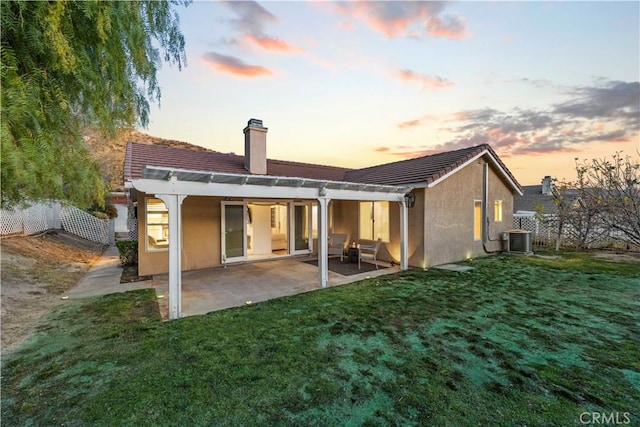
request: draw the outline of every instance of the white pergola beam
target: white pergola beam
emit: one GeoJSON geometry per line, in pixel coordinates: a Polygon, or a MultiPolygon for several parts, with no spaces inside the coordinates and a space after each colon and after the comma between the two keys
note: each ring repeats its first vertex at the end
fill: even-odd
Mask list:
{"type": "Polygon", "coordinates": [[[186,194],[196,196],[213,196],[226,197],[249,198],[316,199],[320,190],[324,190],[327,198],[338,200],[397,201],[401,201],[405,193],[404,189],[398,192],[339,189],[327,188],[323,189],[304,187],[267,186],[263,185],[223,183],[209,183],[193,181],[183,181],[173,180],[169,181],[150,179],[138,179],[131,182],[136,190],[149,194],[186,194]]]}

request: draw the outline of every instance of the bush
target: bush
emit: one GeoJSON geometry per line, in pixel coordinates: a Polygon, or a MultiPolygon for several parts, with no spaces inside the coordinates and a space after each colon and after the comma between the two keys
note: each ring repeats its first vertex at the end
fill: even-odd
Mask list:
{"type": "Polygon", "coordinates": [[[103,212],[95,211],[93,211],[89,213],[93,214],[92,215],[100,219],[109,219],[109,215],[103,212]]]}
{"type": "Polygon", "coordinates": [[[138,260],[138,240],[129,240],[127,241],[119,241],[115,243],[119,251],[121,265],[130,265],[137,264],[138,260]]]}

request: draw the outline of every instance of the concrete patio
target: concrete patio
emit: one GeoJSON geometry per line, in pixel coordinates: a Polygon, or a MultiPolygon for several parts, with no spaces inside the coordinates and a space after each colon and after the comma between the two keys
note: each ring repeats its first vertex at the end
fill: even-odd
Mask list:
{"type": "MultiPolygon", "coordinates": [[[[318,267],[309,263],[317,258],[305,256],[298,257],[248,262],[215,268],[182,272],[182,317],[204,314],[210,312],[267,300],[321,289],[319,285],[318,267]]],[[[62,298],[73,300],[93,297],[145,288],[155,288],[162,317],[168,320],[168,274],[156,275],[151,280],[128,283],[119,283],[122,274],[117,249],[113,246],[107,249],[88,272],[83,279],[62,298]]],[[[342,275],[329,270],[329,287],[355,282],[366,278],[389,274],[399,271],[399,266],[391,267],[387,264],[379,262],[380,270],[364,271],[373,267],[363,263],[363,272],[349,275],[342,275]]],[[[350,264],[345,258],[343,266],[357,272],[357,264],[350,264]]]]}
{"type": "MultiPolygon", "coordinates": [[[[310,291],[319,290],[318,267],[304,262],[314,259],[306,256],[285,259],[250,262],[222,267],[182,272],[182,317],[205,314],[209,312],[246,305],[281,297],[288,296],[310,291]]],[[[329,271],[329,287],[355,282],[366,278],[389,274],[399,271],[399,268],[380,264],[381,269],[345,276],[329,271]]],[[[161,312],[164,319],[168,319],[168,274],[154,276],[152,281],[146,282],[157,292],[161,312]]]]}

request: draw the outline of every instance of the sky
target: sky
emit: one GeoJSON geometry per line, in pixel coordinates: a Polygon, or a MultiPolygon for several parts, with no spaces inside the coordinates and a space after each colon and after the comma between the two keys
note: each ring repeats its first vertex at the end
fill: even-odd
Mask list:
{"type": "Polygon", "coordinates": [[[237,2],[194,1],[187,7],[177,8],[186,44],[187,67],[182,70],[164,63],[157,75],[162,94],[160,105],[152,105],[149,128],[141,130],[154,136],[184,141],[222,152],[244,153],[243,130],[250,118],[262,119],[267,131],[268,158],[359,168],[489,143],[522,185],[538,184],[545,175],[568,180],[575,179],[575,160],[611,158],[616,152],[640,158],[640,2],[517,2],[291,1],[237,2]]]}

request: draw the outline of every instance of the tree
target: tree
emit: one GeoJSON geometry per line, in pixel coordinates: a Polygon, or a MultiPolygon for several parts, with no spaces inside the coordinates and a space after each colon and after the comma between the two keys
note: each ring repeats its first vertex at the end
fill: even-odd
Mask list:
{"type": "Polygon", "coordinates": [[[576,168],[584,177],[585,185],[599,190],[593,194],[597,198],[597,202],[602,208],[602,220],[609,229],[618,232],[613,236],[625,242],[640,246],[640,162],[632,160],[630,156],[623,157],[618,151],[611,160],[603,159],[594,159],[590,162],[585,161],[576,168]]]}
{"type": "Polygon", "coordinates": [[[640,246],[640,163],[632,160],[629,156],[623,157],[620,153],[616,153],[611,160],[601,159],[585,160],[580,162],[576,158],[576,180],[571,182],[562,182],[558,188],[554,189],[554,197],[557,208],[557,216],[559,224],[558,238],[565,234],[569,234],[575,239],[577,249],[596,241],[607,239],[611,236],[625,242],[640,246]]]}
{"type": "Polygon", "coordinates": [[[20,1],[0,1],[1,23],[1,121],[0,125],[2,206],[8,206],[25,201],[54,198],[68,201],[84,207],[94,202],[103,203],[105,188],[97,166],[88,153],[81,136],[83,130],[88,126],[96,127],[106,134],[113,134],[117,128],[148,124],[149,102],[160,102],[160,90],[156,78],[156,71],[162,60],[177,65],[180,70],[185,63],[184,39],[179,29],[179,18],[172,6],[185,2],[171,1],[76,1],[38,2],[20,1]]]}
{"type": "Polygon", "coordinates": [[[575,244],[577,249],[581,249],[596,241],[601,237],[603,230],[599,225],[599,216],[602,211],[602,207],[597,196],[598,190],[589,186],[583,171],[576,162],[577,180],[568,182],[563,180],[553,191],[554,199],[557,209],[557,216],[558,231],[556,243],[556,250],[560,248],[561,239],[568,235],[575,244]]]}

